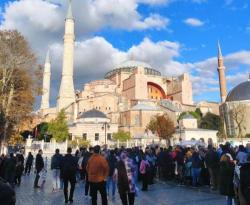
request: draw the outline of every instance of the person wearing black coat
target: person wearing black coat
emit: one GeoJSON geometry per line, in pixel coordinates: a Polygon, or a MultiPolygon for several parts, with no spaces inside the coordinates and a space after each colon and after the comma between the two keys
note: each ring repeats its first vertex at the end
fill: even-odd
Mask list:
{"type": "Polygon", "coordinates": [[[218,153],[216,152],[212,146],[213,145],[209,145],[208,147],[208,151],[206,155],[205,156],[205,162],[209,172],[210,179],[210,183],[211,187],[213,190],[217,190],[218,186],[218,181],[219,181],[218,177],[219,169],[219,165],[220,161],[218,153]]]}
{"type": "Polygon", "coordinates": [[[15,180],[16,168],[16,160],[13,153],[10,153],[10,157],[9,158],[8,157],[4,166],[4,179],[10,184],[14,187],[15,180]]]}
{"type": "Polygon", "coordinates": [[[60,154],[60,150],[58,149],[56,149],[55,153],[52,157],[51,162],[51,167],[53,178],[53,192],[59,190],[61,187],[60,172],[62,161],[62,155],[60,154]]]}
{"type": "Polygon", "coordinates": [[[8,182],[1,178],[0,179],[0,203],[6,205],[15,205],[16,201],[15,192],[7,183],[8,182]]]}
{"type": "Polygon", "coordinates": [[[19,152],[16,156],[16,168],[15,183],[16,185],[20,186],[21,182],[21,178],[23,173],[24,167],[24,158],[22,154],[20,153],[19,152]]]}
{"type": "Polygon", "coordinates": [[[63,157],[61,169],[61,175],[63,180],[64,186],[64,191],[65,203],[69,203],[67,202],[73,203],[73,198],[75,186],[76,180],[76,175],[78,166],[78,162],[76,158],[70,153],[72,153],[72,149],[70,148],[67,149],[67,154],[63,157]],[[71,188],[70,189],[70,193],[68,197],[68,183],[70,183],[71,188]]]}
{"type": "Polygon", "coordinates": [[[26,163],[25,168],[25,175],[28,174],[29,176],[33,162],[34,157],[33,156],[31,153],[32,152],[29,152],[26,163]]]}
{"type": "Polygon", "coordinates": [[[233,177],[234,179],[234,170],[235,166],[231,155],[229,154],[224,154],[221,158],[219,172],[219,191],[221,195],[227,196],[227,205],[232,205],[233,203],[233,199],[235,195],[234,190],[233,177]]]}
{"type": "Polygon", "coordinates": [[[36,175],[34,183],[34,188],[39,188],[38,183],[39,178],[40,178],[39,174],[42,170],[44,167],[44,161],[42,157],[43,152],[41,151],[43,150],[39,150],[38,154],[36,156],[35,167],[36,171],[36,175]]]}

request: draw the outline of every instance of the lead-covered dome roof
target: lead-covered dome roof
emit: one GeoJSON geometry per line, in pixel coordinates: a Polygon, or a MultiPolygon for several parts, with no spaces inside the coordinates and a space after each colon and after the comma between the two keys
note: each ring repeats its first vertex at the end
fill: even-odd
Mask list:
{"type": "Polygon", "coordinates": [[[102,112],[98,110],[94,109],[87,111],[83,113],[78,117],[80,118],[107,118],[107,116],[102,112]]]}
{"type": "Polygon", "coordinates": [[[112,76],[117,73],[122,72],[132,73],[136,68],[140,67],[144,68],[145,74],[148,75],[161,76],[161,73],[153,68],[152,66],[144,62],[140,61],[128,60],[130,61],[126,61],[115,67],[116,68],[112,70],[107,73],[106,72],[105,78],[107,79],[111,77],[112,76]]]}
{"type": "Polygon", "coordinates": [[[241,83],[231,90],[228,95],[226,99],[226,102],[237,101],[241,101],[250,100],[250,78],[248,81],[241,83]]]}

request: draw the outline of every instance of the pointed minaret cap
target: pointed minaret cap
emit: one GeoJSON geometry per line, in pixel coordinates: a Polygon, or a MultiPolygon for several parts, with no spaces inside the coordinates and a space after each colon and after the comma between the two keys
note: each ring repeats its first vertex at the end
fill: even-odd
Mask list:
{"type": "Polygon", "coordinates": [[[69,0],[69,3],[67,15],[66,19],[73,19],[72,6],[72,0],[69,0]]]}
{"type": "Polygon", "coordinates": [[[218,58],[222,58],[223,57],[222,54],[220,43],[218,40],[218,58]]]}
{"type": "Polygon", "coordinates": [[[45,63],[50,63],[50,51],[48,50],[46,55],[46,59],[45,63]]]}

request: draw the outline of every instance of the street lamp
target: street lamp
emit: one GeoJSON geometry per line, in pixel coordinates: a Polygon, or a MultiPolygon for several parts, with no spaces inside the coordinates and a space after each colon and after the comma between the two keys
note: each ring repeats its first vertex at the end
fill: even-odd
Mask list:
{"type": "Polygon", "coordinates": [[[107,145],[107,129],[111,128],[109,127],[111,126],[107,123],[109,122],[104,122],[103,127],[102,125],[102,130],[104,130],[105,134],[105,145],[107,145]]]}

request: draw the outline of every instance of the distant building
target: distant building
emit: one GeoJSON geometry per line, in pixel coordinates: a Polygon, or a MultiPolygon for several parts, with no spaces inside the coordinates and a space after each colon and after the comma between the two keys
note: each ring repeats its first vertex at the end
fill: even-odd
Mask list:
{"type": "Polygon", "coordinates": [[[217,130],[213,130],[203,129],[198,128],[198,126],[197,119],[192,116],[193,115],[187,114],[179,121],[179,125],[173,138],[172,139],[172,143],[174,144],[179,143],[183,141],[200,141],[206,144],[210,144],[211,143],[216,144],[218,143],[217,136],[217,130]]]}

